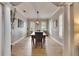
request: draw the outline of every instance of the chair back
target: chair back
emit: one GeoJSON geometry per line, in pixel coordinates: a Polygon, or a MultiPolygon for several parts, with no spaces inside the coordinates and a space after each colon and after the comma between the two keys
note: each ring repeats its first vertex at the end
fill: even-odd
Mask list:
{"type": "Polygon", "coordinates": [[[43,35],[43,32],[35,32],[35,38],[38,39],[42,39],[43,35]]]}

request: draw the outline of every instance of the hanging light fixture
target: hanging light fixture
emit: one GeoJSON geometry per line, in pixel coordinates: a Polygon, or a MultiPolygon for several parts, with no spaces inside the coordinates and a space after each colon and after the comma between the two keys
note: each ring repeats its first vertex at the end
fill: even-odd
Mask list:
{"type": "Polygon", "coordinates": [[[39,18],[38,17],[39,11],[37,11],[37,20],[35,22],[38,26],[40,22],[39,23],[39,18]]]}

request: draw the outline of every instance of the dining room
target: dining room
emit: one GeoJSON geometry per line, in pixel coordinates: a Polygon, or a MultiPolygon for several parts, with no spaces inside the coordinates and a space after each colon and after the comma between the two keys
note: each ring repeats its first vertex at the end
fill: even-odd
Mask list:
{"type": "MultiPolygon", "coordinates": [[[[58,28],[57,22],[58,24],[58,20],[55,19],[56,21],[54,25],[53,26],[53,21],[50,20],[54,19],[52,17],[52,13],[57,9],[57,5],[56,7],[53,3],[47,3],[49,2],[45,3],[44,2],[40,3],[32,3],[28,2],[30,3],[22,3],[18,5],[14,4],[17,5],[13,7],[12,10],[13,11],[15,12],[15,19],[12,25],[13,25],[12,32],[13,33],[14,33],[12,37],[13,37],[12,40],[12,47],[11,52],[12,50],[12,56],[17,56],[21,55],[22,57],[22,55],[27,56],[46,56],[50,55],[48,56],[57,55],[63,55],[63,46],[62,42],[60,43],[59,43],[55,41],[53,41],[57,39],[53,37],[54,38],[49,37],[54,35],[53,34],[54,31],[52,30],[56,29],[55,30],[58,28]],[[21,11],[20,12],[20,9],[23,10],[21,11]],[[25,7],[23,6],[26,5],[25,7]],[[23,14],[21,13],[22,12],[23,12],[23,14]],[[28,16],[23,16],[26,15],[28,16]],[[16,37],[18,36],[19,38],[16,37]],[[49,31],[53,31],[51,32],[49,31]],[[34,10],[31,10],[32,9],[34,10]],[[50,27],[51,26],[53,27],[50,27]]],[[[60,14],[59,15],[63,13],[63,9],[61,7],[61,12],[62,13],[57,13],[60,12],[60,10],[56,13],[60,14]]],[[[58,35],[58,32],[57,33],[58,35]]]]}
{"type": "Polygon", "coordinates": [[[3,56],[63,56],[61,55],[66,56],[68,56],[79,55],[78,50],[79,48],[78,43],[79,43],[78,39],[78,35],[75,36],[74,33],[77,34],[78,34],[79,31],[77,30],[79,29],[78,25],[79,21],[78,23],[78,17],[79,3],[69,2],[0,2],[0,22],[1,20],[0,27],[0,33],[1,31],[0,38],[1,38],[0,41],[0,55],[3,56]]]}

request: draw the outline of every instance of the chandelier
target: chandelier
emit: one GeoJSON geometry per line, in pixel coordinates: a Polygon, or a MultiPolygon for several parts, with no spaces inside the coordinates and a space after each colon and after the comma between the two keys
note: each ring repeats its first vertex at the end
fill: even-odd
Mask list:
{"type": "Polygon", "coordinates": [[[40,22],[38,17],[39,11],[37,11],[37,20],[36,18],[35,22],[38,26],[40,22]]]}

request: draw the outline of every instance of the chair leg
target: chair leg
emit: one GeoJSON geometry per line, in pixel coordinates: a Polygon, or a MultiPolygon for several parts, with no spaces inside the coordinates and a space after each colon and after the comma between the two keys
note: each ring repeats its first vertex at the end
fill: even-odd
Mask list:
{"type": "Polygon", "coordinates": [[[41,43],[41,49],[42,47],[42,41],[41,43]]]}
{"type": "Polygon", "coordinates": [[[36,40],[35,48],[37,48],[38,44],[38,42],[36,40]]]}
{"type": "Polygon", "coordinates": [[[45,35],[43,38],[43,44],[45,44],[45,35]]]}
{"type": "Polygon", "coordinates": [[[34,39],[32,39],[32,42],[34,46],[34,39]]]}

